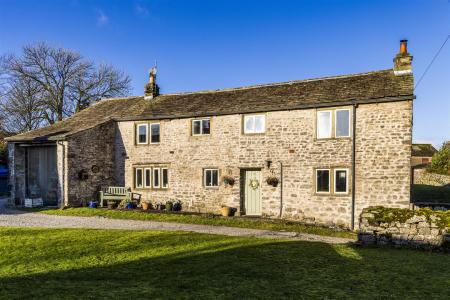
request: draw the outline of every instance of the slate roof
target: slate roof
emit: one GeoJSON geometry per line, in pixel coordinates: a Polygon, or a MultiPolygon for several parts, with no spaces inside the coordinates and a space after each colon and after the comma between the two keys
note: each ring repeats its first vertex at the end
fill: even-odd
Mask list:
{"type": "Polygon", "coordinates": [[[109,120],[125,121],[123,120],[165,119],[220,115],[308,108],[317,107],[345,105],[355,102],[381,102],[405,100],[413,100],[413,74],[398,76],[390,69],[380,71],[349,75],[287,82],[228,89],[172,94],[163,94],[150,100],[145,100],[143,96],[103,100],[65,120],[50,126],[8,138],[8,141],[31,141],[56,140],[86,129],[94,127],[109,120]]]}
{"type": "Polygon", "coordinates": [[[412,156],[419,157],[431,157],[438,151],[430,144],[412,144],[412,156]]]}

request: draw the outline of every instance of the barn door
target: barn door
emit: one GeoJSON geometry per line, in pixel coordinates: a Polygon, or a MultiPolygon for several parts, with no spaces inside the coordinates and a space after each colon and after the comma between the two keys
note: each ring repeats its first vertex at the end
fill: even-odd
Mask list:
{"type": "Polygon", "coordinates": [[[57,197],[58,181],[56,159],[56,146],[44,146],[40,147],[31,147],[27,148],[27,198],[42,198],[44,206],[57,206],[57,197]]]}
{"type": "Polygon", "coordinates": [[[245,214],[248,215],[261,215],[261,170],[245,170],[244,200],[245,214]]]}

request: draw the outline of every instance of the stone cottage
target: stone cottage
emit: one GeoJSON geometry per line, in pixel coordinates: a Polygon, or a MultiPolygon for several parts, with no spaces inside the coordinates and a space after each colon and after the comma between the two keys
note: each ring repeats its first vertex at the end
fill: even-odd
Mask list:
{"type": "Polygon", "coordinates": [[[432,159],[433,155],[438,152],[434,147],[432,144],[413,144],[412,147],[411,162],[411,166],[414,167],[424,167],[430,164],[432,159]]]}
{"type": "Polygon", "coordinates": [[[45,204],[50,206],[79,205],[83,201],[97,198],[97,193],[102,186],[125,186],[142,195],[143,199],[154,203],[175,200],[182,201],[184,211],[217,212],[222,205],[235,207],[241,215],[307,220],[323,224],[336,224],[353,228],[362,209],[368,206],[408,207],[410,202],[410,188],[413,86],[412,57],[407,51],[407,41],[401,41],[400,51],[394,59],[394,67],[386,70],[357,74],[227,89],[175,94],[159,94],[155,69],[151,72],[144,96],[103,100],[57,124],[8,138],[11,196],[11,204],[23,205],[25,197],[42,197],[45,204]]]}

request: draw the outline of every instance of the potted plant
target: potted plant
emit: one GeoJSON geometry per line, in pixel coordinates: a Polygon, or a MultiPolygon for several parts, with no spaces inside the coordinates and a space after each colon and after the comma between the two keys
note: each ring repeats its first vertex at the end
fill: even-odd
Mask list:
{"type": "Polygon", "coordinates": [[[133,203],[131,201],[127,201],[125,207],[127,209],[133,209],[134,207],[133,203]]]}
{"type": "Polygon", "coordinates": [[[152,208],[152,206],[150,202],[148,201],[143,201],[141,204],[143,210],[148,210],[152,208]]]}
{"type": "Polygon", "coordinates": [[[156,209],[159,210],[164,210],[165,209],[165,205],[161,203],[157,203],[156,205],[156,209]]]}
{"type": "Polygon", "coordinates": [[[116,208],[117,204],[115,201],[108,201],[107,204],[108,209],[112,209],[116,208]]]}
{"type": "Polygon", "coordinates": [[[225,206],[225,205],[221,207],[221,212],[222,216],[226,217],[233,216],[235,211],[235,209],[231,207],[227,206],[225,206]]]}
{"type": "Polygon", "coordinates": [[[172,211],[173,209],[173,202],[171,201],[167,201],[165,207],[167,212],[168,211],[172,211]]]}
{"type": "Polygon", "coordinates": [[[233,186],[235,182],[235,179],[231,176],[226,175],[223,177],[223,181],[225,185],[228,185],[233,186]]]}
{"type": "Polygon", "coordinates": [[[269,176],[271,177],[268,177],[266,181],[267,183],[268,184],[274,186],[272,187],[276,187],[278,185],[279,181],[279,179],[278,178],[274,176],[269,176]]]}
{"type": "Polygon", "coordinates": [[[97,204],[98,205],[96,201],[89,201],[88,204],[88,208],[97,208],[97,204]]]}
{"type": "Polygon", "coordinates": [[[173,206],[172,210],[175,211],[181,211],[182,207],[181,201],[179,200],[177,200],[174,204],[173,202],[173,206]]]}

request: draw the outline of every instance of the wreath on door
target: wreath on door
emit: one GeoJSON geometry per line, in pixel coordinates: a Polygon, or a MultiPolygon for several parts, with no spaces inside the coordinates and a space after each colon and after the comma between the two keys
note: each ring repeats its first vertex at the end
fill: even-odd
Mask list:
{"type": "Polygon", "coordinates": [[[249,186],[253,189],[255,190],[258,189],[259,185],[259,180],[253,179],[251,179],[249,183],[249,186]]]}

